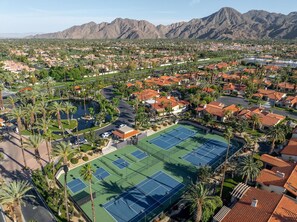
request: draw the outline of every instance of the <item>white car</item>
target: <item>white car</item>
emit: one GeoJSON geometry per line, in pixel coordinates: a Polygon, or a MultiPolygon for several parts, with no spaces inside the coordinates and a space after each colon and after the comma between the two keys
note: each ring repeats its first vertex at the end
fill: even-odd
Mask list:
{"type": "Polygon", "coordinates": [[[109,132],[103,132],[105,133],[101,134],[101,137],[103,138],[107,138],[112,134],[109,132]]]}
{"type": "Polygon", "coordinates": [[[120,128],[127,126],[126,124],[120,124],[119,127],[120,128]]]}

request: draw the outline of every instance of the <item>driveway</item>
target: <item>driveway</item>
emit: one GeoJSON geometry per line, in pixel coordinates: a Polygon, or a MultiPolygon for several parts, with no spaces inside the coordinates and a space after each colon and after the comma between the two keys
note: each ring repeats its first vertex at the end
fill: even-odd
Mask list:
{"type": "MultiPolygon", "coordinates": [[[[239,103],[242,107],[246,108],[255,106],[259,106],[256,104],[250,104],[242,98],[237,97],[225,96],[221,96],[217,101],[226,104],[224,105],[229,105],[233,104],[238,105],[239,103]]],[[[276,114],[277,114],[290,117],[291,118],[297,120],[297,112],[291,112],[284,110],[282,110],[275,108],[272,107],[267,110],[269,110],[276,114]]]]}

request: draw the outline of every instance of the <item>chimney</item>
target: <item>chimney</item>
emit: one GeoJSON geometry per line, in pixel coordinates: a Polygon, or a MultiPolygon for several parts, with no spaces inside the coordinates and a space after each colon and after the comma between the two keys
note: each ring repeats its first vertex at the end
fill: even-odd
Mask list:
{"type": "Polygon", "coordinates": [[[276,174],[278,177],[283,178],[285,177],[285,173],[278,171],[277,170],[276,174]]]}
{"type": "Polygon", "coordinates": [[[170,99],[171,97],[172,96],[167,96],[167,99],[170,99]]]}
{"type": "Polygon", "coordinates": [[[254,197],[251,203],[252,208],[253,207],[257,207],[258,202],[259,201],[255,198],[254,197]]]}

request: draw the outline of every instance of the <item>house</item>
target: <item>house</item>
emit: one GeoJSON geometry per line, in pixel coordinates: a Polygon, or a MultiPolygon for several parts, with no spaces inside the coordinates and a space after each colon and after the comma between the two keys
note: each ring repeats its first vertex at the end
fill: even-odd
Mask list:
{"type": "Polygon", "coordinates": [[[286,97],[286,94],[284,93],[278,92],[273,90],[263,89],[259,89],[257,93],[252,96],[255,98],[259,98],[268,101],[271,105],[275,105],[279,103],[282,99],[286,97]]]}
{"type": "Polygon", "coordinates": [[[5,120],[1,118],[0,119],[0,127],[4,127],[5,125],[5,120]]]}
{"type": "Polygon", "coordinates": [[[281,101],[281,105],[288,108],[293,108],[297,109],[297,96],[289,96],[285,98],[281,101]]]}
{"type": "Polygon", "coordinates": [[[134,98],[138,98],[141,101],[151,100],[156,98],[160,96],[158,91],[157,91],[150,89],[145,89],[145,90],[138,92],[133,93],[132,95],[134,98]]]}
{"type": "Polygon", "coordinates": [[[279,83],[277,86],[277,89],[278,87],[281,91],[288,92],[296,92],[296,84],[294,84],[286,82],[281,82],[283,83],[279,83]]]}
{"type": "Polygon", "coordinates": [[[261,107],[252,107],[254,108],[245,109],[241,110],[238,114],[238,116],[246,120],[250,120],[254,115],[258,116],[261,124],[262,125],[258,128],[268,128],[273,127],[277,125],[287,117],[280,115],[265,111],[265,109],[261,107]]]}
{"type": "Polygon", "coordinates": [[[128,126],[124,126],[112,132],[115,138],[122,140],[126,140],[130,138],[139,134],[140,133],[139,131],[132,128],[128,126]]]}
{"type": "Polygon", "coordinates": [[[246,90],[246,86],[242,84],[238,84],[228,83],[229,84],[225,84],[223,87],[223,92],[226,94],[231,94],[235,92],[239,94],[244,94],[245,90],[246,90]]]}
{"type": "Polygon", "coordinates": [[[288,144],[280,151],[281,155],[281,157],[285,160],[289,161],[293,161],[297,162],[297,138],[293,138],[293,135],[291,139],[290,139],[288,144]]]}
{"type": "Polygon", "coordinates": [[[215,90],[209,87],[206,87],[202,89],[203,92],[210,93],[211,94],[215,92],[215,90]]]}
{"type": "Polygon", "coordinates": [[[219,212],[213,217],[213,222],[272,222],[297,221],[297,200],[286,195],[282,195],[248,186],[240,182],[234,189],[231,193],[233,201],[230,207],[223,206],[219,212]]]}
{"type": "Polygon", "coordinates": [[[232,115],[236,114],[241,110],[235,105],[225,106],[224,104],[219,102],[214,101],[203,106],[199,106],[196,110],[198,117],[202,117],[207,114],[211,115],[215,120],[215,121],[224,122],[228,116],[226,115],[232,115]]]}
{"type": "Polygon", "coordinates": [[[232,83],[227,83],[229,84],[225,84],[223,87],[223,90],[224,94],[232,94],[235,89],[235,85],[232,83]]]}
{"type": "Polygon", "coordinates": [[[280,194],[287,193],[291,196],[297,197],[297,164],[295,163],[285,161],[276,157],[271,156],[266,154],[261,156],[261,160],[265,163],[266,168],[262,170],[256,180],[257,184],[259,185],[261,189],[280,194]]]}
{"type": "Polygon", "coordinates": [[[167,113],[165,112],[176,114],[182,112],[186,110],[189,104],[189,102],[182,100],[178,100],[174,97],[168,96],[166,97],[159,97],[153,100],[150,100],[146,101],[146,103],[151,109],[153,111],[159,114],[159,115],[163,115],[167,113]]]}

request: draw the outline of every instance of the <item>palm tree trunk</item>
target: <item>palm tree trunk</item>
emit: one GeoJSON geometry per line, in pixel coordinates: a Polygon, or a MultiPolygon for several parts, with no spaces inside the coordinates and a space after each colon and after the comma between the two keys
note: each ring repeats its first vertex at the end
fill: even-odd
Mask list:
{"type": "Polygon", "coordinates": [[[38,148],[36,148],[35,151],[35,155],[37,163],[39,164],[44,175],[45,175],[45,174],[41,160],[41,158],[38,148]]]}
{"type": "Polygon", "coordinates": [[[2,89],[0,89],[0,110],[4,108],[4,104],[3,100],[2,89]]]}
{"type": "Polygon", "coordinates": [[[90,195],[92,207],[93,221],[94,222],[96,221],[95,212],[94,201],[92,191],[91,182],[90,180],[89,187],[90,195]]]}
{"type": "MultiPolygon", "coordinates": [[[[66,215],[67,221],[70,221],[69,215],[68,202],[67,186],[67,172],[65,172],[64,179],[64,197],[65,205],[66,215]]],[[[67,166],[67,162],[65,166],[66,168],[67,166]]]]}
{"type": "Polygon", "coordinates": [[[275,147],[275,139],[272,140],[271,148],[269,154],[270,154],[274,151],[275,147]]]}
{"type": "Polygon", "coordinates": [[[70,113],[68,112],[66,112],[68,123],[69,126],[70,124],[70,113]]]}
{"type": "Polygon", "coordinates": [[[23,160],[25,168],[29,168],[27,167],[27,163],[26,161],[24,149],[23,145],[23,141],[21,133],[21,123],[19,119],[17,121],[18,129],[18,133],[20,138],[20,142],[22,151],[23,160]]]}
{"type": "Polygon", "coordinates": [[[49,142],[50,141],[46,140],[45,139],[47,152],[49,163],[51,162],[50,150],[49,147],[49,142]]]}
{"type": "Polygon", "coordinates": [[[57,112],[57,116],[58,126],[60,130],[62,128],[61,117],[59,109],[57,112]]]}
{"type": "Polygon", "coordinates": [[[16,219],[15,222],[23,222],[23,217],[21,209],[21,205],[20,202],[14,202],[14,207],[13,205],[14,211],[14,218],[16,219]]]}
{"type": "Polygon", "coordinates": [[[228,145],[227,149],[226,156],[223,168],[223,173],[221,186],[220,193],[220,197],[222,197],[223,188],[224,184],[225,176],[227,166],[227,162],[229,153],[230,143],[230,139],[228,139],[228,145]]]}
{"type": "Polygon", "coordinates": [[[201,204],[199,200],[197,200],[197,207],[195,215],[195,222],[200,222],[202,217],[202,208],[201,204]]]}

